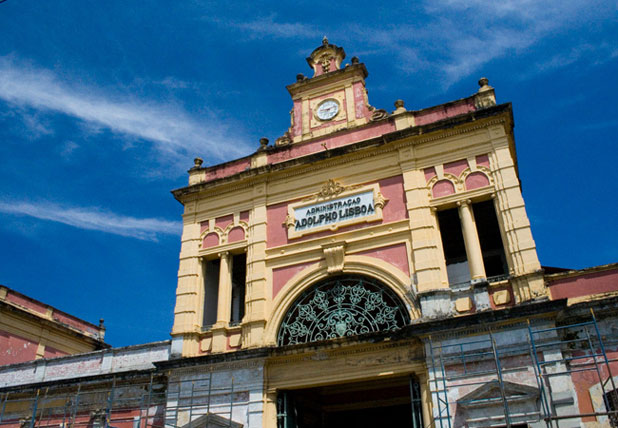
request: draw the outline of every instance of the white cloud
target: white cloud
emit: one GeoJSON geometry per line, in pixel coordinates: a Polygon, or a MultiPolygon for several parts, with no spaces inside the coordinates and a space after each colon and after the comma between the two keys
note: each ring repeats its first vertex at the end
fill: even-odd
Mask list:
{"type": "Polygon", "coordinates": [[[159,235],[179,235],[182,227],[180,223],[154,218],[138,218],[120,215],[95,208],[68,207],[46,202],[41,203],[0,201],[0,212],[13,215],[26,216],[61,223],[82,229],[99,231],[112,234],[144,240],[156,241],[159,235]]]}
{"type": "MultiPolygon", "coordinates": [[[[370,55],[388,53],[398,60],[400,70],[407,74],[430,71],[443,86],[447,87],[475,73],[482,74],[482,67],[496,59],[519,56],[534,70],[537,61],[545,64],[547,56],[564,56],[552,42],[541,47],[542,43],[557,37],[569,38],[576,29],[582,29],[581,35],[588,38],[588,47],[598,42],[585,28],[600,22],[609,22],[608,17],[612,15],[611,5],[601,0],[590,0],[586,2],[575,0],[506,0],[490,2],[483,0],[424,0],[420,6],[415,2],[407,6],[402,3],[391,10],[396,15],[389,25],[369,24],[337,21],[336,27],[327,27],[326,33],[332,42],[342,44],[352,42],[370,55]],[[405,18],[414,11],[421,17],[413,22],[405,18]]],[[[266,18],[258,18],[251,21],[220,23],[248,34],[250,38],[276,38],[291,37],[312,39],[318,42],[322,35],[316,28],[302,22],[281,22],[274,15],[266,18]]],[[[566,58],[573,61],[580,58],[566,58]]],[[[571,46],[567,40],[564,44],[571,46]]]]}
{"type": "Polygon", "coordinates": [[[108,129],[115,133],[151,142],[160,153],[172,158],[183,156],[201,155],[219,161],[246,155],[250,150],[244,142],[235,137],[233,132],[214,118],[199,118],[192,117],[180,107],[170,104],[161,104],[133,99],[128,96],[114,98],[104,93],[99,88],[65,83],[52,72],[18,63],[6,57],[0,57],[0,99],[17,106],[45,111],[53,111],[77,118],[85,123],[90,130],[108,129]]]}
{"type": "Polygon", "coordinates": [[[246,32],[253,38],[262,38],[266,37],[283,38],[316,38],[321,37],[315,28],[307,24],[296,22],[289,23],[275,22],[275,15],[269,15],[271,16],[258,18],[254,20],[238,22],[234,21],[228,21],[224,22],[210,18],[207,18],[211,21],[226,27],[233,27],[246,32]]]}

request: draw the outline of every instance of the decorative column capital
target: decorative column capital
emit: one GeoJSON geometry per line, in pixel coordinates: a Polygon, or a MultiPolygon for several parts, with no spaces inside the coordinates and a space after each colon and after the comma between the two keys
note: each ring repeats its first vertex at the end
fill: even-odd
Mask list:
{"type": "Polygon", "coordinates": [[[465,200],[458,201],[457,204],[458,207],[467,206],[471,205],[472,201],[469,199],[463,199],[465,200]]]}

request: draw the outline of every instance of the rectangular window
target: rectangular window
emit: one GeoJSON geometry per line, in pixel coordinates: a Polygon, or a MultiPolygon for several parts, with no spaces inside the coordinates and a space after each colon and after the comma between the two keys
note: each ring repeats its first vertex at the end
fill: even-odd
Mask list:
{"type": "Polygon", "coordinates": [[[494,203],[492,200],[472,204],[478,234],[481,247],[486,276],[488,278],[503,276],[508,274],[508,269],[499,225],[495,210],[494,203]]]}
{"type": "Polygon", "coordinates": [[[450,285],[465,283],[469,283],[470,279],[470,274],[460,219],[457,208],[438,211],[437,215],[446,264],[448,280],[450,285]]]}
{"type": "Polygon", "coordinates": [[[246,278],[246,265],[247,261],[246,257],[246,253],[235,255],[232,256],[232,291],[231,314],[230,325],[236,325],[241,323],[245,313],[245,300],[246,278]]]}
{"type": "Polygon", "coordinates": [[[220,269],[220,259],[216,259],[204,261],[203,266],[204,288],[204,300],[203,323],[203,327],[209,327],[215,324],[217,320],[218,294],[220,269]]]}

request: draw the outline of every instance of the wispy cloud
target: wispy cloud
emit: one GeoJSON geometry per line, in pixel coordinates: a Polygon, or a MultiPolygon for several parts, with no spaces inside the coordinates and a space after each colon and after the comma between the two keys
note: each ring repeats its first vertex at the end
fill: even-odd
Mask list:
{"type": "Polygon", "coordinates": [[[268,37],[279,38],[316,38],[319,33],[316,28],[310,25],[298,22],[277,22],[276,15],[269,15],[269,16],[257,18],[251,21],[223,21],[219,19],[214,19],[210,17],[204,18],[223,26],[235,28],[245,32],[252,38],[256,39],[260,39],[268,37]]]}
{"type": "MultiPolygon", "coordinates": [[[[445,89],[460,80],[480,71],[482,67],[494,60],[516,56],[526,57],[531,70],[544,71],[560,65],[562,60],[574,62],[579,60],[578,52],[563,54],[553,43],[541,49],[548,49],[534,56],[534,50],[544,42],[557,37],[569,38],[575,29],[601,22],[609,22],[608,16],[612,16],[611,4],[602,0],[592,0],[585,2],[574,0],[506,0],[498,2],[488,2],[484,0],[424,0],[420,5],[415,2],[407,6],[403,2],[392,10],[395,15],[388,26],[369,23],[337,21],[337,26],[325,26],[324,30],[331,41],[340,44],[353,42],[369,54],[390,54],[398,60],[400,71],[409,74],[431,71],[445,89]],[[546,64],[547,56],[556,57],[556,63],[546,64]],[[420,14],[418,19],[410,21],[409,16],[412,12],[420,14]],[[536,67],[536,61],[543,63],[536,67]]],[[[321,33],[313,26],[303,22],[283,21],[274,15],[243,22],[219,22],[227,28],[234,28],[252,39],[269,37],[276,38],[292,37],[319,40],[321,33]]],[[[580,32],[585,40],[577,40],[587,49],[597,49],[598,40],[586,30],[580,32]]],[[[567,40],[568,49],[573,49],[567,40]]]]}
{"type": "Polygon", "coordinates": [[[79,119],[94,130],[103,128],[141,141],[150,142],[158,152],[172,158],[189,155],[199,154],[218,161],[246,155],[250,150],[236,131],[228,128],[214,117],[193,117],[177,105],[137,100],[129,95],[107,94],[99,87],[70,84],[63,81],[50,71],[20,63],[9,57],[0,57],[0,99],[23,108],[57,112],[79,119]]]}
{"type": "Polygon", "coordinates": [[[69,207],[47,202],[0,201],[0,212],[11,215],[24,216],[65,224],[82,229],[99,231],[112,234],[144,240],[157,241],[159,235],[179,235],[181,231],[181,223],[153,218],[137,218],[117,214],[96,208],[86,207],[69,207]]]}

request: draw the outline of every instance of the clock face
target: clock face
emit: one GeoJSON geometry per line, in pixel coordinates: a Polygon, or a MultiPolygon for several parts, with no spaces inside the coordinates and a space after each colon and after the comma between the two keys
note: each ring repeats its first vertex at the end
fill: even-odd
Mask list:
{"type": "Polygon", "coordinates": [[[317,108],[316,114],[319,119],[324,121],[329,120],[335,117],[339,111],[339,105],[336,101],[332,100],[326,100],[320,104],[317,108]]]}

